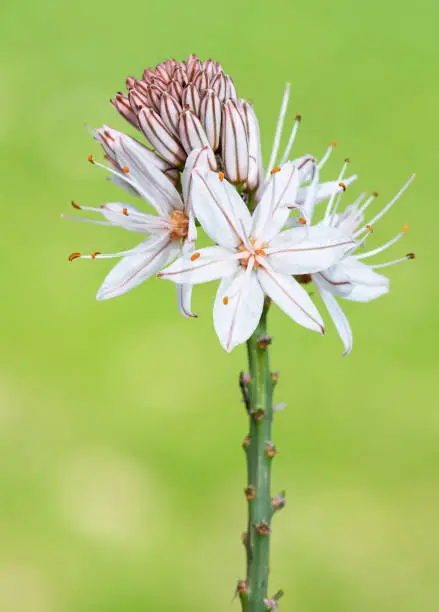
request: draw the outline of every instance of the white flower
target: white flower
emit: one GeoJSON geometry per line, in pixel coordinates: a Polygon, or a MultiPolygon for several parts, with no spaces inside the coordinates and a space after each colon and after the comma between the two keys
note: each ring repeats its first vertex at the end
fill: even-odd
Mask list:
{"type": "MultiPolygon", "coordinates": [[[[110,135],[112,168],[104,166],[89,158],[92,163],[106,168],[118,181],[142,197],[155,208],[157,215],[148,214],[130,205],[118,202],[106,203],[97,208],[82,206],[73,203],[74,208],[99,213],[105,217],[106,221],[97,221],[86,219],[73,219],[108,226],[116,226],[149,236],[134,248],[113,254],[103,254],[96,252],[89,255],[74,253],[69,257],[70,261],[78,258],[93,259],[123,258],[110,272],[97,292],[97,300],[103,300],[119,296],[135,287],[164,267],[177,256],[193,253],[196,236],[196,229],[191,205],[192,179],[191,173],[194,168],[208,163],[206,149],[194,150],[189,157],[181,179],[182,183],[183,198],[178,192],[162,170],[150,161],[151,152],[133,139],[121,133],[106,128],[107,137],[110,135]]],[[[191,311],[191,297],[192,287],[187,284],[178,284],[177,291],[179,310],[185,316],[196,316],[191,311]]]]}
{"type": "MultiPolygon", "coordinates": [[[[367,252],[357,252],[359,248],[363,246],[373,230],[374,225],[395,203],[414,179],[414,174],[389,203],[378,213],[365,224],[364,219],[366,210],[379,194],[375,193],[362,203],[365,194],[361,196],[342,213],[337,212],[340,196],[334,206],[335,191],[328,204],[324,217],[317,227],[326,228],[338,228],[346,237],[356,241],[356,247],[339,261],[326,269],[318,272],[303,276],[300,280],[305,283],[313,281],[319,291],[322,298],[342,340],[344,347],[344,356],[352,351],[352,332],[348,321],[340,306],[335,298],[338,297],[352,301],[367,302],[386,294],[389,290],[389,282],[388,278],[374,271],[408,259],[414,259],[415,255],[411,253],[399,259],[376,265],[367,265],[362,261],[382,252],[400,240],[407,233],[407,225],[400,233],[383,245],[367,252]]],[[[308,214],[312,217],[313,205],[308,210],[308,214]]]]}
{"type": "Polygon", "coordinates": [[[287,204],[295,199],[302,169],[290,162],[270,175],[260,202],[252,216],[235,188],[225,180],[222,173],[195,169],[192,174],[192,200],[195,214],[209,237],[218,245],[201,249],[190,256],[181,257],[157,276],[179,283],[196,284],[222,278],[215,300],[213,317],[215,329],[223,347],[228,351],[248,339],[258,325],[262,313],[265,293],[297,323],[316,331],[324,332],[323,321],[307,293],[291,275],[322,270],[336,263],[347,250],[355,244],[336,228],[318,227],[301,227],[280,232],[289,214],[287,204]]]}

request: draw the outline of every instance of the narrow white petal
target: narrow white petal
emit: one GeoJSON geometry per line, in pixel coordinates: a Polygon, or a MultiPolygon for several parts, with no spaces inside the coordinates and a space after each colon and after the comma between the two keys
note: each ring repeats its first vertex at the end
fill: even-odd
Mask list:
{"type": "Polygon", "coordinates": [[[187,284],[176,284],[176,288],[178,308],[181,315],[187,318],[196,318],[198,315],[192,312],[191,305],[191,300],[193,285],[187,284]]]}
{"type": "Polygon", "coordinates": [[[215,172],[203,172],[197,169],[193,173],[191,199],[195,214],[205,231],[213,241],[227,248],[235,248],[244,242],[242,227],[247,231],[251,224],[251,215],[235,188],[215,172]]]}
{"type": "Polygon", "coordinates": [[[191,257],[185,256],[178,259],[157,276],[181,284],[198,284],[228,276],[234,273],[239,265],[236,255],[229,250],[215,246],[201,249],[195,252],[191,257]]]}
{"type": "Polygon", "coordinates": [[[269,297],[289,316],[296,322],[301,325],[312,330],[324,333],[324,324],[318,311],[305,289],[295,280],[292,277],[277,273],[269,268],[258,268],[257,274],[262,287],[269,297]]]}
{"type": "Polygon", "coordinates": [[[229,352],[236,346],[246,341],[257,327],[262,313],[264,302],[264,294],[254,270],[248,274],[241,267],[234,276],[222,280],[218,289],[215,301],[213,314],[214,326],[222,346],[229,352]]]}
{"type": "Polygon", "coordinates": [[[122,227],[127,230],[144,233],[154,232],[158,230],[167,230],[166,223],[162,217],[147,214],[131,205],[117,202],[112,202],[101,205],[100,210],[103,216],[114,225],[122,227]]]}
{"type": "Polygon", "coordinates": [[[247,183],[249,189],[253,191],[257,189],[262,179],[263,174],[259,124],[252,105],[245,101],[241,101],[241,107],[245,118],[248,138],[249,165],[247,183]]]}
{"type": "Polygon", "coordinates": [[[317,272],[328,268],[339,262],[345,254],[355,246],[355,242],[338,229],[319,226],[309,227],[293,228],[282,232],[269,243],[269,247],[266,251],[269,263],[276,271],[286,274],[300,274],[317,272]]]}
{"type": "Polygon", "coordinates": [[[329,314],[331,317],[342,341],[344,346],[343,356],[348,355],[352,351],[353,339],[351,328],[348,320],[342,309],[333,295],[329,292],[325,290],[318,279],[314,279],[315,284],[319,290],[320,294],[329,314]]]}
{"type": "Polygon", "coordinates": [[[208,147],[194,149],[188,157],[181,178],[183,197],[186,212],[192,209],[191,203],[192,181],[192,172],[196,167],[210,169],[208,147]]]}
{"type": "Polygon", "coordinates": [[[253,224],[251,232],[252,236],[263,241],[268,241],[278,233],[285,223],[290,213],[288,206],[295,203],[298,186],[298,175],[296,166],[291,162],[287,162],[283,167],[271,174],[265,187],[260,201],[255,210],[253,217],[253,224]]]}
{"type": "Polygon", "coordinates": [[[109,273],[97,293],[97,298],[99,301],[108,299],[122,295],[140,284],[159,270],[175,257],[179,250],[179,246],[176,242],[166,241],[164,239],[156,249],[129,255],[120,261],[109,273]]]}

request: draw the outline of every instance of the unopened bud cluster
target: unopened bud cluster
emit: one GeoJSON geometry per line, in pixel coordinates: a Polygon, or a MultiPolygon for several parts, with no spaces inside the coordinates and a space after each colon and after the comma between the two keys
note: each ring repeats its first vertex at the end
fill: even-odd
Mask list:
{"type": "Polygon", "coordinates": [[[144,134],[149,142],[166,162],[177,168],[183,167],[187,157],[194,149],[207,146],[209,150],[209,162],[212,170],[223,171],[227,179],[234,184],[244,184],[248,190],[253,191],[258,187],[261,176],[261,159],[259,139],[259,126],[252,105],[246,101],[238,98],[232,77],[224,73],[221,64],[210,59],[202,61],[193,53],[186,61],[167,60],[153,68],[146,68],[141,79],[130,77],[126,79],[127,93],[118,92],[112,102],[121,115],[144,134]]]}

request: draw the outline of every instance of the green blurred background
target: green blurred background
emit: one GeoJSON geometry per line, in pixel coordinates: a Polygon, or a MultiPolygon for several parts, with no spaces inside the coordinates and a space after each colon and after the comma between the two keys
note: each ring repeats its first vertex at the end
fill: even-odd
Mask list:
{"type": "Polygon", "coordinates": [[[59,213],[70,213],[70,199],[89,206],[122,197],[100,170],[87,164],[87,154],[98,151],[83,124],[125,126],[108,101],[129,73],[139,77],[144,67],[172,56],[183,60],[190,52],[220,60],[236,81],[240,94],[253,100],[260,119],[266,162],[285,81],[293,81],[291,120],[298,111],[305,117],[293,152],[321,155],[331,139],[340,143],[324,177],[332,178],[348,154],[361,178],[349,193],[378,189],[383,205],[415,170],[419,176],[398,205],[374,230],[374,245],[388,240],[407,222],[411,230],[389,257],[415,250],[419,259],[389,269],[392,293],[370,305],[343,303],[354,330],[354,352],[342,360],[341,344],[330,322],[326,339],[295,326],[279,311],[271,314],[272,366],[282,372],[275,398],[289,405],[276,419],[274,438],[281,452],[275,463],[274,490],[287,489],[288,505],[274,522],[271,591],[284,588],[283,610],[314,612],[428,612],[439,609],[438,565],[439,554],[437,288],[434,260],[439,216],[434,187],[439,159],[437,110],[439,103],[437,27],[439,8],[433,0],[421,0],[413,5],[373,0],[358,6],[346,0],[262,3],[226,0],[221,3],[135,3],[19,0],[2,6],[0,27],[2,267],[0,379],[0,612],[222,611],[230,609],[236,580],[245,573],[240,533],[245,528],[244,461],[240,444],[248,426],[237,388],[238,371],[246,365],[243,346],[228,356],[220,347],[210,322],[215,283],[197,289],[194,302],[200,320],[185,320],[176,313],[173,285],[154,279],[117,300],[97,304],[94,294],[113,262],[66,261],[70,251],[115,251],[135,245],[135,234],[60,221],[59,213]]]}

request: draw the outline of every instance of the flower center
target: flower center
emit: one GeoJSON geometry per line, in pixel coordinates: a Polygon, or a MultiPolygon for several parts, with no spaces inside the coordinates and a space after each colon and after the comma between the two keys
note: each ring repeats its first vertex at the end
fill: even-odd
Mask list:
{"type": "Polygon", "coordinates": [[[175,210],[169,217],[169,222],[171,226],[169,234],[171,240],[179,240],[183,239],[187,237],[188,233],[189,220],[187,215],[183,211],[175,210]]]}
{"type": "Polygon", "coordinates": [[[258,248],[254,248],[256,243],[256,239],[250,237],[249,242],[253,250],[250,250],[243,242],[238,248],[238,252],[245,254],[239,261],[242,267],[247,268],[248,264],[251,257],[255,257],[254,266],[256,267],[260,266],[256,258],[258,256],[265,256],[266,254],[265,249],[267,245],[263,243],[258,248]]]}

